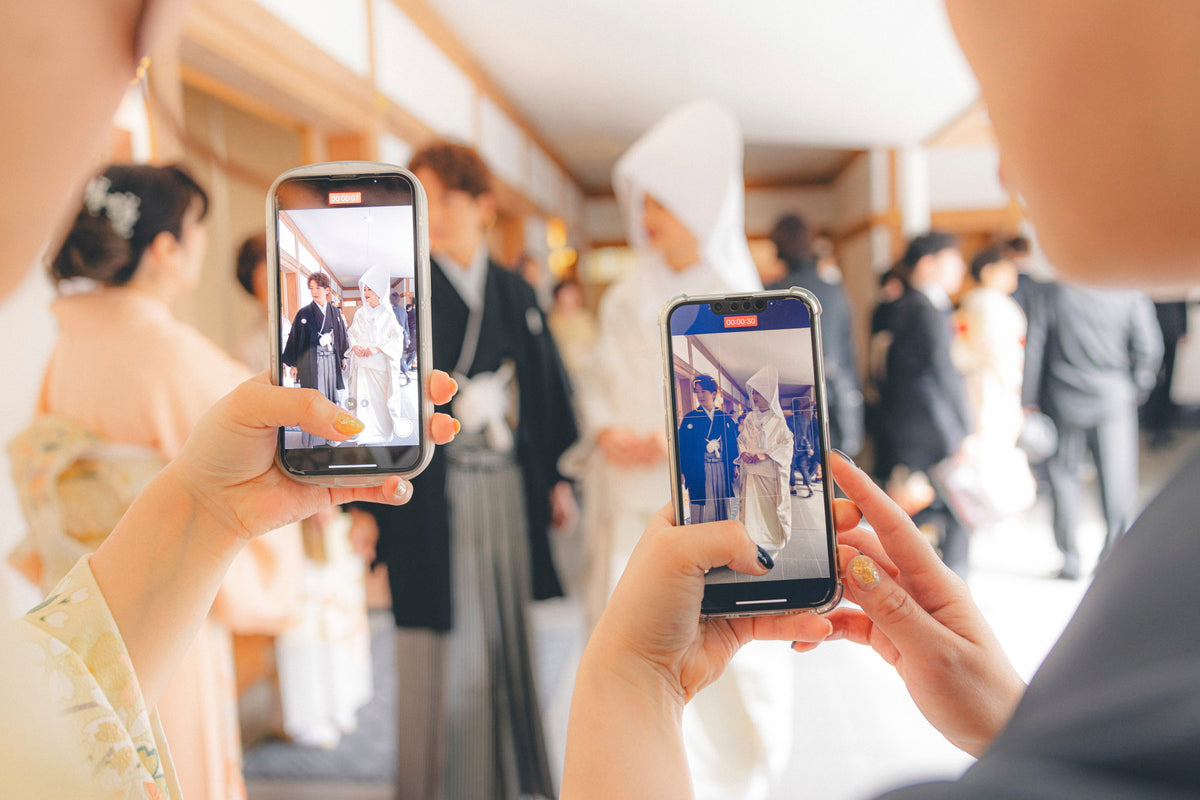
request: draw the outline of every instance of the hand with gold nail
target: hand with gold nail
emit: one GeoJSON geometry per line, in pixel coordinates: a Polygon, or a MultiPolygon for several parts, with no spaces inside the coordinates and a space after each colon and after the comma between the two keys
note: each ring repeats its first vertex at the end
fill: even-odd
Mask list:
{"type": "MultiPolygon", "coordinates": [[[[178,470],[190,491],[227,515],[229,527],[249,537],[307,517],[324,507],[356,501],[396,504],[407,502],[412,484],[390,475],[381,486],[351,489],[315,487],[297,483],[273,467],[277,428],[296,425],[315,435],[334,441],[345,441],[364,429],[362,423],[314,390],[273,387],[262,374],[222,399],[199,425],[172,468],[178,470]]],[[[434,371],[426,388],[432,402],[437,406],[450,401],[458,386],[445,372],[434,371]]],[[[454,438],[457,422],[440,412],[430,418],[428,434],[438,446],[454,438]]]]}
{"type": "MultiPolygon", "coordinates": [[[[830,460],[834,480],[850,499],[834,500],[846,597],[861,608],[840,607],[826,616],[834,630],[828,639],[845,639],[870,646],[896,669],[922,713],[949,741],[970,754],[979,755],[1006,724],[1025,688],[962,580],[944,564],[907,515],[868,476],[847,459],[834,455],[830,460]],[[875,532],[858,526],[864,516],[875,532]]],[[[799,651],[811,649],[817,644],[799,642],[793,648],[799,651]]]]}
{"type": "MultiPolygon", "coordinates": [[[[296,426],[327,440],[344,441],[362,430],[362,424],[314,390],[271,386],[264,373],[225,396],[200,420],[180,454],[145,489],[91,560],[91,567],[124,640],[148,705],[152,706],[177,661],[192,640],[233,557],[249,539],[332,506],[353,501],[400,504],[411,497],[412,485],[394,475],[380,486],[365,488],[327,488],[292,481],[274,465],[278,428],[296,426]]],[[[426,390],[435,406],[449,402],[458,387],[445,372],[432,372],[426,390]]],[[[434,414],[429,423],[429,435],[436,444],[445,444],[457,434],[457,422],[445,414],[434,414]]]]}

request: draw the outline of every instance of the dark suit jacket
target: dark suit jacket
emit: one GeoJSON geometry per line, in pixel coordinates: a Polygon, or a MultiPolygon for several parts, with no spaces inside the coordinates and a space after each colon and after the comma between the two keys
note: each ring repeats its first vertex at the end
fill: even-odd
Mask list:
{"type": "Polygon", "coordinates": [[[1031,304],[1028,325],[1023,403],[1041,407],[1050,417],[1081,427],[1091,427],[1115,412],[1127,412],[1154,387],[1163,351],[1162,337],[1152,302],[1143,293],[1131,290],[1103,289],[1060,283],[1043,285],[1031,304]]]}
{"type": "Polygon", "coordinates": [[[409,325],[407,310],[402,306],[392,306],[393,313],[404,333],[404,349],[406,352],[409,348],[412,336],[409,325]]]}
{"type": "Polygon", "coordinates": [[[733,496],[732,483],[734,463],[739,451],[737,446],[738,426],[730,416],[720,409],[715,409],[712,421],[703,409],[693,409],[682,418],[678,433],[679,459],[684,482],[692,502],[699,503],[706,501],[705,474],[704,463],[708,440],[712,438],[721,440],[721,456],[726,466],[728,482],[725,496],[733,496]]]}
{"type": "MultiPolygon", "coordinates": [[[[285,365],[297,367],[299,384],[303,387],[315,388],[317,384],[315,354],[320,335],[327,332],[333,332],[332,346],[339,361],[343,358],[349,346],[346,326],[340,310],[331,304],[326,304],[323,324],[317,324],[323,313],[316,303],[312,302],[303,308],[295,315],[287,343],[282,354],[282,361],[285,365]]],[[[342,369],[337,371],[337,389],[345,389],[342,369]]]]}
{"type": "Polygon", "coordinates": [[[895,465],[902,464],[915,471],[924,470],[958,451],[971,427],[963,377],[950,358],[951,330],[950,312],[937,309],[922,292],[910,288],[892,307],[888,320],[893,339],[887,353],[886,380],[881,392],[882,429],[889,442],[884,451],[890,454],[890,463],[881,466],[880,474],[887,475],[895,465]]]}
{"type": "MultiPolygon", "coordinates": [[[[507,358],[515,362],[520,400],[516,450],[524,481],[534,598],[541,599],[563,594],[551,555],[548,530],[551,520],[549,493],[559,479],[557,460],[578,436],[564,367],[532,290],[522,278],[489,261],[479,344],[468,376],[497,369],[507,358]]],[[[396,625],[445,631],[452,627],[451,586],[452,554],[449,547],[449,502],[446,492],[447,469],[444,454],[439,448],[425,471],[413,481],[414,495],[404,507],[368,505],[380,525],[379,559],[387,564],[396,625]]],[[[452,372],[462,350],[469,309],[435,262],[430,279],[433,368],[452,372]]]]}

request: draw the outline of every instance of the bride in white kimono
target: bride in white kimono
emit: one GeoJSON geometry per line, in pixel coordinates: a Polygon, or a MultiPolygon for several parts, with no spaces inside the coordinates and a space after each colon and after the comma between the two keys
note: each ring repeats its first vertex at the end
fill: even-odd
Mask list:
{"type": "MultiPolygon", "coordinates": [[[[741,135],[736,119],[723,105],[698,101],[671,112],[627,151],[614,168],[613,182],[631,246],[637,249],[638,265],[608,288],[599,308],[598,335],[590,369],[581,375],[577,392],[585,425],[583,443],[591,445],[584,471],[585,597],[593,623],[650,518],[670,497],[658,312],[663,303],[680,293],[746,292],[762,289],[744,234],[744,191],[741,135]]],[[[684,730],[697,798],[765,798],[772,779],[785,767],[792,745],[792,723],[779,709],[791,707],[794,683],[788,650],[752,644],[735,657],[721,678],[689,704],[684,715],[684,730]]]]}
{"type": "Polygon", "coordinates": [[[751,408],[742,422],[738,437],[739,457],[742,489],[741,496],[742,519],[749,535],[754,542],[775,555],[786,546],[791,530],[791,499],[788,476],[793,456],[793,435],[788,427],[779,401],[777,368],[771,364],[763,367],[747,380],[746,387],[750,396],[751,408]]]}
{"type": "Polygon", "coordinates": [[[391,286],[390,272],[381,265],[368,270],[358,282],[363,303],[357,310],[348,331],[348,410],[364,423],[365,429],[353,439],[355,444],[386,444],[398,436],[403,437],[411,433],[412,425],[400,412],[399,398],[394,396],[397,390],[406,337],[390,305],[381,299],[389,297],[391,286]]]}

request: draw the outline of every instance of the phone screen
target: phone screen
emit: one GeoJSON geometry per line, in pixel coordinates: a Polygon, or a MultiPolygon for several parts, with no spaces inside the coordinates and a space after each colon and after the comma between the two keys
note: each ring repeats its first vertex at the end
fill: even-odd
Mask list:
{"type": "Polygon", "coordinates": [[[836,596],[835,543],[826,456],[827,439],[818,333],[812,306],[795,293],[684,301],[668,314],[677,519],[687,524],[733,519],[742,520],[751,539],[771,555],[776,565],[765,577],[753,577],[722,567],[708,571],[703,609],[704,613],[746,613],[820,606],[836,596]]]}
{"type": "Polygon", "coordinates": [[[421,460],[420,440],[424,425],[418,370],[419,341],[417,245],[419,232],[414,199],[416,192],[410,178],[402,174],[298,177],[280,181],[275,191],[275,226],[278,272],[274,275],[281,330],[277,380],[280,385],[316,389],[364,423],[365,429],[347,442],[329,441],[292,428],[282,429],[280,459],[288,470],[299,475],[361,475],[411,471],[421,460]]]}

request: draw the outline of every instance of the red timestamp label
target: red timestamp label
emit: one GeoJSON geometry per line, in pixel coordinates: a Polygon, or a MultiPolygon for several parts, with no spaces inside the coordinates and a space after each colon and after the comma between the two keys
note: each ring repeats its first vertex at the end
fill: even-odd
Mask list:
{"type": "Polygon", "coordinates": [[[758,326],[758,315],[743,315],[739,316],[728,316],[723,318],[724,328],[750,328],[758,326]]]}

